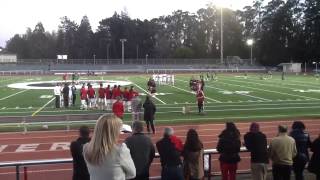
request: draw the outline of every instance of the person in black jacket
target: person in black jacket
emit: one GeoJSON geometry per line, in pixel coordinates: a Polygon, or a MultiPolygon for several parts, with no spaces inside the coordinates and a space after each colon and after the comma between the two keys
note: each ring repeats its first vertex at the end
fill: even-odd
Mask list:
{"type": "Polygon", "coordinates": [[[239,155],[241,144],[240,137],[240,133],[233,122],[227,122],[226,125],[226,129],[222,131],[222,132],[219,136],[219,140],[218,142],[217,149],[220,154],[219,161],[220,161],[220,165],[222,176],[222,180],[235,180],[236,176],[237,165],[240,160],[240,156],[239,155]]]}
{"type": "Polygon", "coordinates": [[[131,156],[135,165],[136,171],[136,176],[133,180],[148,180],[149,178],[149,168],[155,156],[155,149],[153,144],[150,138],[147,136],[143,134],[143,122],[141,121],[134,121],[132,126],[133,130],[133,134],[125,140],[125,142],[130,151],[131,156]]]}
{"type": "Polygon", "coordinates": [[[268,161],[267,140],[266,135],[260,131],[259,124],[254,122],[255,123],[252,123],[250,127],[250,131],[245,134],[244,137],[244,144],[248,150],[249,151],[251,152],[251,167],[252,179],[255,180],[266,180],[268,171],[267,166],[269,161],[268,161]]]}
{"type": "Polygon", "coordinates": [[[65,83],[63,90],[62,90],[64,102],[64,107],[68,108],[69,104],[69,87],[67,83],[65,83]]]}
{"type": "Polygon", "coordinates": [[[316,180],[320,180],[320,134],[319,137],[312,142],[311,146],[311,150],[313,153],[310,161],[308,165],[308,168],[309,172],[316,174],[316,180]]]}
{"type": "Polygon", "coordinates": [[[293,137],[296,143],[297,153],[296,157],[294,157],[293,162],[293,172],[294,170],[296,180],[302,180],[304,179],[303,172],[305,168],[305,166],[309,160],[309,155],[308,148],[310,148],[311,144],[310,135],[306,132],[305,131],[305,126],[303,122],[299,121],[295,121],[292,125],[292,131],[290,132],[290,136],[293,137]]]}
{"type": "Polygon", "coordinates": [[[160,155],[160,160],[162,169],[161,174],[161,180],[184,180],[182,162],[180,157],[183,149],[184,148],[179,146],[182,144],[182,141],[175,136],[173,134],[173,129],[167,126],[164,130],[164,134],[163,138],[156,143],[157,148],[160,155]]]}
{"type": "Polygon", "coordinates": [[[151,128],[154,135],[155,133],[154,121],[154,117],[156,110],[155,104],[151,101],[150,96],[146,96],[146,97],[145,101],[143,105],[144,111],[144,121],[145,121],[147,125],[147,130],[149,134],[150,132],[150,126],[151,124],[151,128]]]}
{"type": "Polygon", "coordinates": [[[73,160],[73,176],[72,180],[90,180],[90,177],[87,168],[86,164],[83,157],[83,145],[89,142],[90,140],[89,136],[90,132],[89,128],[86,126],[82,126],[79,131],[80,133],[80,137],[75,141],[71,142],[70,149],[73,160]]]}

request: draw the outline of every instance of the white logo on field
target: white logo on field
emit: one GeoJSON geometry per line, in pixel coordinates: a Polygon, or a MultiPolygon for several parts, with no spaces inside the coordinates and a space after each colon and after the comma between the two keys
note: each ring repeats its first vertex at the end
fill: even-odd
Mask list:
{"type": "Polygon", "coordinates": [[[52,95],[41,95],[40,98],[43,99],[49,99],[53,97],[52,95]]]}
{"type": "Polygon", "coordinates": [[[312,89],[304,90],[300,90],[296,89],[298,90],[294,90],[292,91],[304,93],[311,92],[313,92],[320,93],[320,90],[318,89],[312,89]]]}
{"type": "Polygon", "coordinates": [[[251,92],[249,91],[218,91],[221,93],[226,95],[239,94],[248,94],[251,92]]]}

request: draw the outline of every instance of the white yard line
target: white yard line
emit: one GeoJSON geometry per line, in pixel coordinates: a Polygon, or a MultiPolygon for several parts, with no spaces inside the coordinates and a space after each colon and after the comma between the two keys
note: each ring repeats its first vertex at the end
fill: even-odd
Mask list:
{"type": "MultiPolygon", "coordinates": [[[[242,94],[236,93],[236,95],[240,95],[250,97],[257,99],[260,99],[266,101],[272,101],[269,99],[263,98],[251,95],[246,94],[242,94]]],[[[212,89],[215,89],[223,91],[230,91],[225,89],[220,88],[212,87],[214,86],[210,86],[206,85],[208,86],[204,86],[212,89]]],[[[187,82],[187,81],[176,79],[176,80],[184,82],[188,83],[187,82]]]]}
{"type": "MultiPolygon", "coordinates": [[[[298,97],[306,99],[320,100],[320,99],[316,98],[315,98],[304,96],[292,94],[281,92],[269,90],[258,88],[247,86],[238,85],[236,84],[224,83],[220,81],[216,83],[220,83],[228,85],[241,87],[246,88],[258,90],[268,92],[280,94],[285,95],[298,97]]],[[[238,82],[234,80],[226,80],[229,81],[233,81],[238,82]]],[[[237,81],[241,83],[243,83],[245,82],[237,81]]]]}
{"type": "Polygon", "coordinates": [[[147,94],[148,94],[152,97],[156,99],[163,104],[167,104],[165,102],[158,98],[159,97],[154,96],[144,89],[138,85],[134,83],[133,84],[143,91],[147,94]]]}
{"type": "Polygon", "coordinates": [[[38,113],[43,109],[54,100],[55,100],[55,97],[50,100],[45,104],[33,113],[32,116],[34,116],[38,113]]]}
{"type": "MultiPolygon", "coordinates": [[[[186,92],[193,94],[193,93],[187,90],[181,88],[175,87],[177,86],[167,85],[169,86],[180,90],[186,92]]],[[[214,99],[213,99],[209,97],[205,96],[205,98],[216,102],[221,103],[221,101],[214,99]]]]}
{"type": "Polygon", "coordinates": [[[2,98],[1,97],[0,101],[3,100],[7,99],[14,96],[27,91],[30,89],[25,89],[27,90],[23,90],[18,92],[2,98]]]}

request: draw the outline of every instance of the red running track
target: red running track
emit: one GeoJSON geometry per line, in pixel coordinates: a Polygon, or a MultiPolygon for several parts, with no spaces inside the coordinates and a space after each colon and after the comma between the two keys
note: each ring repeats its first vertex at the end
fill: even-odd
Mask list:
{"type": "MultiPolygon", "coordinates": [[[[9,161],[31,160],[44,159],[70,158],[69,145],[70,142],[78,137],[77,131],[43,131],[39,132],[31,132],[26,134],[16,133],[0,133],[0,162],[9,161]]],[[[180,125],[173,126],[176,135],[184,141],[188,129],[193,128],[197,130],[202,141],[206,149],[211,149],[216,147],[218,134],[225,128],[223,123],[218,124],[202,124],[180,125]]],[[[30,167],[28,167],[28,180],[57,180],[70,180],[72,175],[72,168],[71,164],[62,164],[58,165],[45,165],[30,167]]],[[[277,126],[280,124],[291,126],[292,121],[285,121],[277,121],[259,122],[262,133],[263,132],[267,135],[268,141],[277,134],[277,126]]],[[[320,121],[312,119],[313,120],[303,120],[312,138],[313,141],[320,133],[320,121]]],[[[0,171],[0,180],[15,180],[15,168],[2,168],[0,171]]],[[[250,155],[247,153],[241,153],[241,161],[239,164],[239,170],[246,170],[250,168],[250,155]]],[[[152,176],[158,176],[161,169],[159,159],[155,159],[150,170],[152,176]]],[[[164,126],[157,126],[155,135],[150,135],[154,143],[161,138],[164,126]]],[[[236,123],[241,133],[242,137],[248,130],[250,123],[236,123]]],[[[215,155],[212,161],[213,171],[219,172],[218,155],[215,155]]],[[[124,134],[120,136],[122,141],[130,134],[124,134]]]]}

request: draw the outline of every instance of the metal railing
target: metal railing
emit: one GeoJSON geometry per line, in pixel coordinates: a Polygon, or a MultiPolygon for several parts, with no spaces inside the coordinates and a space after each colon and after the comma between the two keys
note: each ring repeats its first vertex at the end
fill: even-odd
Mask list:
{"type": "MultiPolygon", "coordinates": [[[[0,168],[4,168],[13,167],[15,168],[16,178],[16,180],[20,180],[21,170],[22,167],[23,169],[23,175],[24,179],[22,180],[27,180],[28,174],[28,167],[32,166],[43,165],[61,164],[72,163],[72,159],[70,158],[63,158],[65,159],[60,159],[40,160],[32,160],[20,161],[4,162],[0,162],[0,168]]],[[[215,149],[207,149],[205,150],[204,151],[204,173],[208,180],[212,179],[211,178],[214,174],[212,170],[212,156],[216,154],[219,154],[217,150],[215,149]]],[[[241,153],[248,152],[248,151],[245,147],[241,147],[240,151],[241,153]]],[[[156,176],[152,176],[154,177],[150,177],[150,179],[159,179],[162,177],[156,176]]],[[[156,153],[154,158],[158,158],[160,157],[158,153],[156,153]]]]}

